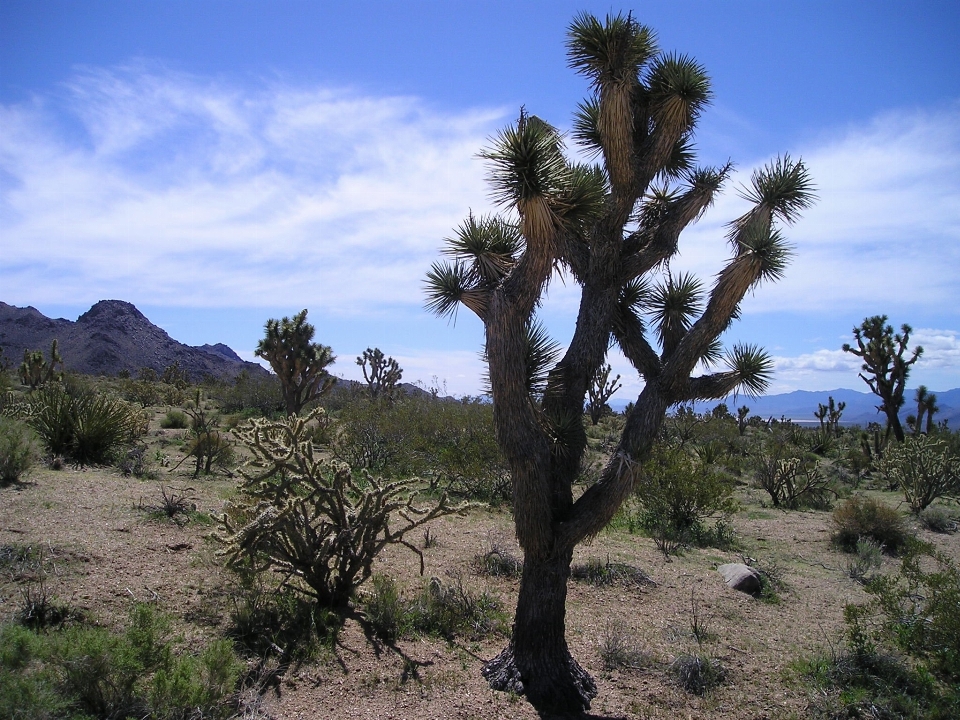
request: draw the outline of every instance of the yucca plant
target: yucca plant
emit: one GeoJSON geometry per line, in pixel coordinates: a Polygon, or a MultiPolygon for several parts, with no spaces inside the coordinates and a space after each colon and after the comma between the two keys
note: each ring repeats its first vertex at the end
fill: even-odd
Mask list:
{"type": "Polygon", "coordinates": [[[670,275],[669,261],[678,251],[679,235],[711,205],[732,167],[697,167],[691,143],[697,122],[712,95],[706,70],[689,56],[659,52],[653,31],[628,14],[608,15],[604,20],[582,13],[570,25],[567,45],[569,64],[589,81],[592,95],[578,106],[571,136],[597,164],[582,164],[567,157],[562,134],[549,123],[522,110],[516,122],[498,133],[480,156],[488,162],[491,197],[503,207],[503,214],[467,220],[445,246],[446,259],[433,264],[426,276],[426,306],[440,316],[453,316],[461,304],[480,318],[485,328],[484,344],[499,444],[511,469],[516,533],[526,555],[511,643],[482,672],[494,688],[526,695],[538,711],[572,713],[588,708],[597,691],[594,682],[569,654],[564,629],[566,587],[574,546],[600,532],[637,486],[640,465],[649,455],[669,407],[695,400],[720,398],[739,390],[756,395],[768,387],[773,360],[757,346],[740,345],[725,353],[718,340],[738,315],[743,297],[758,285],[781,278],[791,252],[779,226],[792,224],[815,197],[805,163],[783,156],[754,172],[742,194],[752,207],[729,225],[730,259],[709,289],[690,275],[670,275]],[[582,494],[574,494],[588,444],[583,419],[584,399],[613,342],[639,374],[644,389],[632,407],[607,466],[582,494]],[[536,310],[557,270],[582,289],[576,327],[564,351],[551,358],[531,349],[546,344],[537,329],[536,310]]]}

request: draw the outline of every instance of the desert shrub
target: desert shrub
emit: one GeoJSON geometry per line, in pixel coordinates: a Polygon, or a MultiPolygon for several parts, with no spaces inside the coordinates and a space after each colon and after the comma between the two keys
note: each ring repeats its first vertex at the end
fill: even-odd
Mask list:
{"type": "Polygon", "coordinates": [[[239,678],[241,667],[227,641],[215,642],[194,655],[187,652],[176,653],[170,639],[168,621],[148,606],[139,604],[132,611],[129,626],[121,633],[86,625],[75,625],[53,632],[39,632],[6,626],[0,629],[4,650],[0,655],[0,717],[92,717],[101,718],[148,717],[169,720],[194,717],[225,718],[233,713],[230,699],[239,678]],[[13,692],[17,695],[16,704],[10,704],[13,692]]]}
{"type": "Polygon", "coordinates": [[[639,669],[647,666],[652,662],[651,657],[640,645],[634,637],[618,622],[609,622],[605,627],[598,644],[598,651],[605,670],[612,670],[624,668],[639,669]]]}
{"type": "Polygon", "coordinates": [[[218,403],[222,412],[230,414],[244,414],[248,417],[262,416],[267,417],[275,417],[284,412],[283,395],[280,380],[274,375],[252,375],[244,369],[235,379],[233,383],[219,383],[210,389],[210,394],[218,403]]]}
{"type": "Polygon", "coordinates": [[[419,555],[423,569],[423,554],[403,537],[409,532],[436,518],[462,510],[450,504],[445,496],[426,507],[415,506],[416,488],[414,481],[386,482],[365,472],[356,476],[347,466],[331,466],[314,455],[314,447],[309,438],[309,426],[318,410],[303,418],[295,416],[279,421],[258,420],[236,432],[253,457],[240,471],[243,478],[237,510],[223,517],[225,547],[223,551],[230,567],[247,568],[256,574],[274,570],[287,576],[297,589],[324,607],[343,608],[356,588],[370,577],[376,556],[387,544],[401,544],[419,555]]]}
{"type": "Polygon", "coordinates": [[[235,457],[233,444],[226,435],[219,431],[219,416],[215,413],[210,413],[204,405],[201,392],[198,388],[194,400],[184,412],[190,417],[190,436],[187,443],[185,456],[174,468],[178,467],[189,458],[195,458],[194,479],[202,473],[206,475],[212,474],[214,466],[230,472],[235,457]]]}
{"type": "Polygon", "coordinates": [[[52,454],[69,457],[79,463],[106,463],[114,459],[116,451],[124,445],[131,442],[146,431],[146,417],[123,401],[114,399],[102,394],[80,394],[73,397],[57,385],[50,385],[36,391],[31,395],[27,420],[52,454]]]}
{"type": "Polygon", "coordinates": [[[787,444],[774,441],[763,446],[755,456],[755,475],[758,486],[767,492],[774,506],[792,509],[807,507],[822,509],[830,507],[830,495],[836,496],[836,492],[831,489],[829,479],[820,470],[816,460],[794,454],[787,444]]]}
{"type": "Polygon", "coordinates": [[[598,558],[591,558],[581,563],[575,563],[571,565],[571,577],[575,580],[598,586],[605,586],[617,584],[629,586],[656,585],[654,581],[639,568],[625,563],[605,561],[598,558]]]}
{"type": "Polygon", "coordinates": [[[912,536],[903,517],[893,508],[878,500],[858,495],[847,499],[834,510],[833,521],[835,529],[833,540],[839,547],[849,552],[856,551],[857,543],[863,539],[870,539],[879,545],[886,553],[897,554],[905,547],[912,536]]]}
{"type": "Polygon", "coordinates": [[[858,582],[865,583],[872,577],[872,573],[881,567],[882,561],[883,548],[872,540],[862,538],[857,541],[854,555],[848,561],[846,565],[846,574],[852,579],[858,582]]]}
{"type": "Polygon", "coordinates": [[[951,533],[957,530],[958,524],[951,512],[945,507],[941,505],[932,505],[923,510],[918,514],[918,518],[924,527],[933,532],[940,533],[951,533]]]}
{"type": "Polygon", "coordinates": [[[684,449],[659,445],[642,467],[635,492],[643,508],[644,516],[649,520],[644,524],[649,527],[663,527],[674,532],[679,538],[687,535],[706,518],[719,513],[728,514],[736,508],[732,498],[733,482],[725,473],[695,460],[684,449]]]}
{"type": "Polygon", "coordinates": [[[670,667],[670,672],[682,688],[687,692],[702,696],[710,690],[723,682],[726,676],[726,670],[718,659],[713,658],[706,654],[701,653],[696,655],[683,654],[677,657],[670,667]]]}
{"type": "Polygon", "coordinates": [[[899,572],[893,575],[877,575],[864,588],[873,598],[866,604],[845,606],[844,616],[847,627],[847,646],[845,650],[807,662],[801,669],[825,690],[822,711],[832,717],[879,717],[946,720],[960,714],[960,613],[960,569],[948,558],[919,543],[913,543],[903,558],[899,572]]]}
{"type": "Polygon", "coordinates": [[[36,452],[32,434],[27,426],[20,421],[0,415],[0,485],[18,482],[28,473],[36,460],[36,452]]]}
{"type": "Polygon", "coordinates": [[[891,487],[899,487],[914,513],[918,513],[926,508],[935,500],[941,497],[960,494],[960,460],[951,454],[946,443],[935,437],[925,435],[909,436],[905,441],[888,448],[878,466],[878,471],[891,487]]]}
{"type": "Polygon", "coordinates": [[[166,429],[186,429],[189,425],[189,419],[184,411],[178,410],[169,410],[160,421],[160,427],[166,429]]]}
{"type": "Polygon", "coordinates": [[[450,640],[461,636],[475,641],[494,635],[504,635],[508,626],[508,620],[501,601],[485,592],[475,592],[464,587],[461,578],[456,576],[446,583],[436,576],[426,582],[417,596],[411,600],[405,600],[392,579],[375,575],[371,591],[364,600],[365,613],[378,634],[388,640],[416,633],[437,636],[450,640]]]}
{"type": "Polygon", "coordinates": [[[364,468],[393,477],[428,476],[433,488],[457,496],[490,502],[508,501],[511,493],[510,474],[496,442],[491,405],[469,398],[459,401],[435,398],[427,395],[415,395],[400,398],[371,400],[361,396],[341,407],[335,432],[328,434],[335,457],[354,468],[364,468]]]}
{"type": "Polygon", "coordinates": [[[517,578],[521,576],[523,568],[523,561],[516,554],[513,549],[513,545],[492,533],[488,538],[484,550],[474,557],[472,564],[474,570],[479,574],[497,577],[512,577],[517,578]]]}

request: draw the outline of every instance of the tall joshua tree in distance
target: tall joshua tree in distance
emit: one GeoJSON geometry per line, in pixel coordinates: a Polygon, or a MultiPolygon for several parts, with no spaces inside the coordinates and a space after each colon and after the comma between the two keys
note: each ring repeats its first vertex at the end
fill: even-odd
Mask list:
{"type": "Polygon", "coordinates": [[[757,346],[736,346],[724,355],[717,340],[736,316],[743,296],[762,281],[780,279],[790,253],[776,223],[792,223],[812,201],[812,184],[803,163],[784,157],[755,172],[742,194],[753,206],[728,226],[732,257],[707,293],[695,278],[659,273],[677,251],[679,234],[708,208],[732,168],[696,167],[691,139],[697,121],[711,94],[705,69],[687,56],[659,52],[653,31],[626,15],[608,16],[604,22],[584,13],[570,24],[567,49],[570,66],[590,80],[593,94],[576,109],[573,138],[600,162],[580,165],[565,158],[561,135],[548,123],[522,110],[516,123],[502,130],[480,155],[488,161],[493,197],[505,207],[504,215],[467,219],[446,242],[447,260],[433,264],[426,278],[427,306],[439,315],[452,315],[460,303],[482,319],[498,441],[511,468],[516,534],[526,557],[510,644],[483,668],[491,687],[523,694],[541,711],[571,713],[587,709],[597,690],[592,679],[571,656],[565,638],[566,587],[574,546],[600,532],[635,487],[639,463],[648,456],[667,409],[676,403],[723,397],[737,389],[759,394],[767,385],[773,365],[757,346]],[[574,502],[572,488],[587,444],[582,412],[589,384],[604,362],[613,339],[645,382],[610,461],[597,481],[574,502]],[[533,351],[543,344],[535,312],[555,268],[563,271],[581,287],[579,313],[571,342],[561,357],[533,351]],[[692,377],[699,365],[725,362],[727,368],[692,377]]]}
{"type": "Polygon", "coordinates": [[[887,416],[888,430],[892,430],[898,442],[904,442],[905,436],[899,417],[899,412],[903,405],[905,384],[911,367],[923,353],[923,348],[918,345],[906,359],[903,354],[908,351],[909,340],[912,329],[908,324],[902,324],[900,333],[894,333],[892,326],[888,324],[886,314],[866,318],[860,326],[852,329],[857,348],[845,343],[841,349],[861,358],[863,362],[859,376],[882,401],[878,409],[887,416]]]}
{"type": "Polygon", "coordinates": [[[298,414],[306,404],[328,391],[336,381],[325,369],[336,360],[330,347],[312,342],[315,332],[314,326],[306,322],[307,310],[305,309],[291,318],[283,317],[282,320],[270,319],[265,323],[265,337],[259,341],[255,354],[267,360],[280,380],[287,416],[298,414]]]}

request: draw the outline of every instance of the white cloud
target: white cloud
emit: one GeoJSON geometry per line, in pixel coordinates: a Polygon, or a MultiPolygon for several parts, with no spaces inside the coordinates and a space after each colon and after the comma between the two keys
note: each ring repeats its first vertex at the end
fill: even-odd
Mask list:
{"type": "Polygon", "coordinates": [[[139,66],[114,71],[92,70],[69,82],[66,96],[0,108],[0,172],[3,179],[0,212],[6,248],[2,276],[6,301],[85,303],[109,296],[156,304],[198,306],[264,305],[281,296],[326,312],[354,313],[391,303],[420,304],[420,281],[442,238],[473,206],[482,211],[486,194],[476,153],[500,117],[497,111],[434,112],[411,98],[367,98],[343,91],[291,88],[279,84],[243,90],[158,69],[139,66]]]}
{"type": "MultiPolygon", "coordinates": [[[[817,186],[818,201],[786,233],[796,252],[782,282],[761,288],[744,302],[744,312],[805,311],[834,311],[848,304],[888,307],[960,307],[960,202],[960,102],[936,112],[894,112],[876,119],[867,127],[850,128],[837,137],[826,137],[793,150],[794,157],[801,156],[817,186]]],[[[764,160],[742,167],[712,209],[680,239],[681,256],[673,265],[708,277],[718,272],[730,253],[723,240],[725,223],[743,213],[747,206],[734,192],[764,160]]]]}

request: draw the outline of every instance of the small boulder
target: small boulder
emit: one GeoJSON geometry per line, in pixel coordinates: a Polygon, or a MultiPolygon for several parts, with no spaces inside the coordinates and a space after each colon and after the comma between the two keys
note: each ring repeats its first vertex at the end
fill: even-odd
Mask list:
{"type": "Polygon", "coordinates": [[[721,575],[728,587],[755,596],[760,594],[762,590],[762,586],[759,573],[754,569],[742,563],[729,563],[718,566],[717,570],[721,575]]]}

